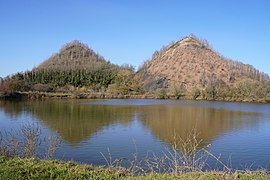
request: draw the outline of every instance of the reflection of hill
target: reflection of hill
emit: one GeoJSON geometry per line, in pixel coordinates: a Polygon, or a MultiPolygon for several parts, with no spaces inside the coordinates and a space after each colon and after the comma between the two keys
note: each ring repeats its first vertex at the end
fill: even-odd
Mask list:
{"type": "Polygon", "coordinates": [[[133,112],[131,107],[120,107],[99,105],[81,104],[75,101],[48,101],[42,102],[38,101],[32,108],[33,114],[40,120],[50,128],[59,133],[63,139],[71,143],[78,143],[84,139],[96,133],[105,127],[118,122],[127,123],[131,120],[133,112]]]}
{"type": "Polygon", "coordinates": [[[195,126],[199,135],[199,139],[203,139],[206,144],[210,143],[214,138],[226,132],[245,126],[254,126],[258,121],[253,117],[259,115],[255,113],[242,112],[202,107],[171,106],[167,105],[124,106],[120,106],[92,104],[81,104],[82,101],[74,100],[46,100],[48,101],[22,102],[0,102],[1,111],[12,116],[20,116],[21,113],[27,113],[31,114],[52,130],[57,132],[65,141],[75,144],[81,142],[104,128],[116,123],[127,124],[132,120],[135,113],[138,113],[138,119],[142,121],[142,124],[151,130],[154,135],[163,141],[169,143],[173,143],[174,132],[183,139],[185,139],[187,133],[190,132],[195,126]]]}
{"type": "Polygon", "coordinates": [[[153,106],[145,106],[140,117],[143,124],[150,129],[151,129],[153,134],[163,141],[172,144],[174,140],[174,134],[184,139],[191,130],[195,127],[199,135],[198,139],[202,139],[203,141],[202,145],[207,144],[211,141],[217,136],[225,132],[244,126],[254,125],[257,121],[253,119],[251,121],[246,115],[252,116],[252,113],[232,111],[202,107],[194,107],[172,106],[157,105],[153,106]]]}
{"type": "Polygon", "coordinates": [[[21,102],[9,101],[0,101],[0,110],[4,112],[6,114],[10,116],[15,117],[20,116],[24,109],[26,103],[22,101],[21,102]]]}
{"type": "Polygon", "coordinates": [[[4,101],[0,101],[0,107],[2,111],[10,116],[19,116],[23,113],[27,113],[31,114],[47,126],[52,130],[57,132],[64,140],[70,143],[78,143],[90,136],[96,133],[106,127],[112,124],[120,122],[121,124],[125,124],[129,123],[132,118],[134,110],[131,106],[118,106],[100,105],[82,104],[75,100],[68,100],[64,101],[60,100],[50,100],[46,101],[36,101],[32,102],[30,101],[14,102],[4,101]]]}

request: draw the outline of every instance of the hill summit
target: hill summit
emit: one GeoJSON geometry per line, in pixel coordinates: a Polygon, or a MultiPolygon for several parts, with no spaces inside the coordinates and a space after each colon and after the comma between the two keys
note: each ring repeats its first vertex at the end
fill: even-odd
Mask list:
{"type": "Polygon", "coordinates": [[[63,70],[76,69],[86,69],[90,67],[93,63],[103,63],[107,61],[101,56],[96,53],[90,48],[85,44],[77,40],[75,40],[71,42],[66,44],[61,48],[59,52],[53,55],[48,59],[42,63],[36,68],[39,69],[59,69],[63,70]]]}
{"type": "Polygon", "coordinates": [[[144,87],[149,91],[165,90],[168,91],[195,92],[193,91],[202,92],[208,89],[215,88],[215,89],[223,87],[230,88],[235,87],[236,84],[242,81],[246,80],[260,83],[269,82],[269,76],[261,72],[250,65],[228,59],[224,57],[211,48],[206,40],[202,40],[193,35],[190,35],[168,45],[164,47],[159,51],[154,52],[151,59],[145,62],[139,71],[139,73],[143,80],[144,87]]]}

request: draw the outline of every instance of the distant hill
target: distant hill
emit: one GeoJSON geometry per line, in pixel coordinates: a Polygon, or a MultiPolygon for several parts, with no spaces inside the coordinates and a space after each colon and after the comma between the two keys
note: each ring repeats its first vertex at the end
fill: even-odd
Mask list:
{"type": "Polygon", "coordinates": [[[109,62],[96,53],[85,44],[79,41],[75,40],[63,46],[59,51],[59,52],[53,55],[38,66],[30,71],[27,71],[22,73],[18,73],[4,79],[0,79],[0,98],[6,98],[13,97],[18,94],[21,96],[21,92],[26,92],[24,96],[28,94],[30,98],[40,98],[40,94],[37,92],[46,92],[69,93],[73,94],[73,97],[121,97],[125,95],[137,95],[142,94],[143,90],[139,79],[135,78],[135,72],[133,66],[126,64],[120,66],[109,62]]]}
{"type": "Polygon", "coordinates": [[[173,91],[190,92],[202,92],[210,88],[219,86],[220,87],[232,88],[236,87],[236,84],[244,80],[263,84],[264,83],[269,82],[269,76],[266,74],[261,72],[250,65],[228,59],[218,53],[211,48],[206,40],[201,40],[194,35],[190,35],[176,42],[171,43],[153,54],[151,59],[143,64],[143,65],[139,70],[145,88],[149,91],[155,91],[160,90],[173,91]]]}
{"type": "Polygon", "coordinates": [[[71,41],[73,42],[68,43],[61,48],[59,52],[53,55],[38,66],[37,69],[58,69],[62,70],[79,69],[86,69],[90,67],[94,64],[100,63],[100,64],[108,62],[104,59],[104,58],[96,53],[90,48],[85,44],[77,40],[71,41]]]}
{"type": "Polygon", "coordinates": [[[99,97],[119,97],[132,95],[148,98],[198,99],[234,101],[265,102],[270,102],[270,79],[268,75],[259,71],[250,65],[228,59],[224,57],[211,48],[206,40],[202,40],[193,35],[190,35],[168,45],[155,52],[150,60],[144,63],[136,73],[133,66],[127,64],[120,66],[109,62],[95,52],[85,44],[76,40],[66,44],[56,53],[32,70],[10,76],[0,79],[0,98],[12,96],[17,93],[26,92],[48,92],[71,93],[79,97],[91,97],[91,94],[97,93],[99,97]]]}

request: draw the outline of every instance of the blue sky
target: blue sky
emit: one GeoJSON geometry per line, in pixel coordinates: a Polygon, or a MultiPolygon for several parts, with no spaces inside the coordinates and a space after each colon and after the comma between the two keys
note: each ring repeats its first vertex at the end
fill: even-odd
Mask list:
{"type": "Polygon", "coordinates": [[[7,75],[30,70],[58,51],[64,44],[73,40],[80,40],[111,62],[118,64],[128,63],[137,67],[150,58],[153,52],[172,41],[177,40],[192,33],[201,38],[207,39],[214,49],[226,57],[252,65],[262,71],[270,75],[270,0],[228,0],[224,1],[210,0],[199,1],[193,0],[186,1],[176,0],[159,1],[133,0],[50,0],[43,1],[39,0],[0,0],[0,76],[3,77],[7,75]]]}

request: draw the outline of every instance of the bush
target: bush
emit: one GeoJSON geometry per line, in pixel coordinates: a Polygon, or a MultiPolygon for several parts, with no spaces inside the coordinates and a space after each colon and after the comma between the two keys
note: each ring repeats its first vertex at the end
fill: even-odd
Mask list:
{"type": "Polygon", "coordinates": [[[37,153],[37,149],[42,145],[44,144],[48,145],[48,147],[47,154],[45,154],[39,155],[45,158],[53,158],[54,153],[61,143],[61,138],[57,136],[51,136],[47,138],[42,138],[41,135],[41,130],[40,126],[33,124],[32,125],[28,124],[29,125],[22,125],[20,129],[16,131],[11,130],[10,132],[6,132],[4,133],[0,132],[0,156],[13,157],[30,158],[34,158],[38,157],[37,153]]]}
{"type": "Polygon", "coordinates": [[[55,88],[54,87],[52,84],[39,84],[41,83],[33,85],[32,89],[33,91],[46,92],[53,92],[55,88]]]}
{"type": "Polygon", "coordinates": [[[194,89],[196,90],[193,90],[192,94],[193,100],[196,100],[201,94],[200,90],[198,89],[194,89]]]}

